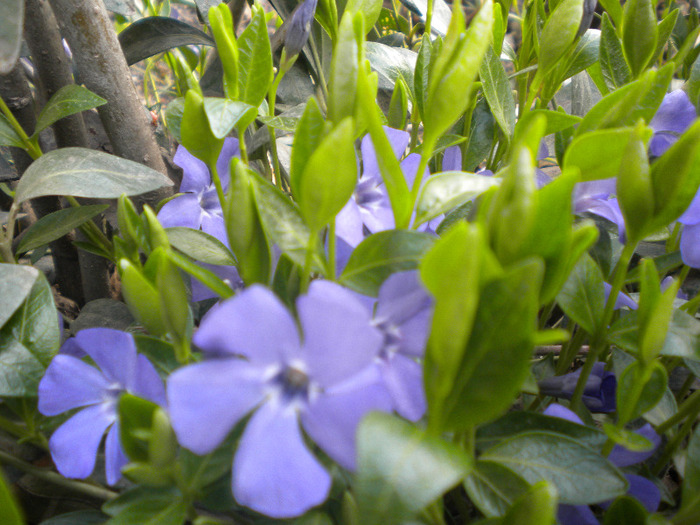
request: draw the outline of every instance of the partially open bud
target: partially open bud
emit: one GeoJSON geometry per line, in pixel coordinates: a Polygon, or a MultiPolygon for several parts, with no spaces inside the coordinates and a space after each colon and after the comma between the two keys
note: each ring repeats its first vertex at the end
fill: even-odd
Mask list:
{"type": "Polygon", "coordinates": [[[289,28],[287,29],[284,46],[287,59],[294,57],[299,54],[307,42],[310,34],[318,0],[305,0],[293,13],[289,28]]]}

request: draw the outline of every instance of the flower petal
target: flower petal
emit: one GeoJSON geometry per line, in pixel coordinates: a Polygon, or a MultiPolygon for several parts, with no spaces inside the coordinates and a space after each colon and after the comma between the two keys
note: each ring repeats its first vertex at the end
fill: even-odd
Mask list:
{"type": "Polygon", "coordinates": [[[175,227],[187,227],[195,229],[199,229],[201,224],[202,216],[202,209],[200,204],[198,195],[191,193],[178,196],[164,204],[157,215],[158,220],[164,228],[175,227]]]}
{"type": "Polygon", "coordinates": [[[442,171],[462,171],[462,159],[461,150],[460,146],[456,145],[455,146],[451,146],[445,149],[443,158],[442,163],[442,171]]]}
{"type": "MultiPolygon", "coordinates": [[[[369,134],[366,134],[361,143],[361,150],[363,166],[363,174],[373,177],[381,177],[380,171],[377,162],[375,149],[369,134]]],[[[385,126],[383,128],[397,159],[400,158],[408,145],[410,138],[410,133],[385,126]]]]}
{"type": "Polygon", "coordinates": [[[86,478],[93,472],[98,448],[107,427],[115,421],[116,417],[114,406],[101,404],[86,408],[75,414],[56,430],[50,439],[49,446],[53,460],[59,472],[64,476],[70,478],[86,478]]]}
{"type": "Polygon", "coordinates": [[[193,337],[193,342],[205,352],[215,355],[227,355],[234,354],[246,356],[254,363],[278,363],[282,357],[295,355],[299,348],[299,338],[296,326],[289,312],[271,290],[255,285],[246,289],[236,296],[212,308],[203,319],[198,330],[193,337]]]}
{"type": "Polygon", "coordinates": [[[110,429],[105,440],[105,465],[106,477],[108,485],[115,485],[121,478],[121,468],[127,464],[129,460],[124,452],[120,442],[119,432],[119,422],[117,421],[110,429]]]}
{"type": "Polygon", "coordinates": [[[629,483],[629,489],[627,494],[635,498],[645,507],[648,512],[652,513],[657,510],[661,501],[661,495],[657,486],[651,481],[641,476],[632,474],[626,474],[625,476],[629,483]]]}
{"type": "Polygon", "coordinates": [[[311,508],[320,504],[328,497],[332,478],[304,444],[296,413],[292,411],[281,411],[279,406],[267,403],[256,411],[247,425],[235,455],[232,482],[233,494],[239,503],[273,518],[289,518],[301,515],[311,508]]]}
{"type": "Polygon", "coordinates": [[[563,525],[600,525],[593,512],[587,505],[576,505],[560,504],[558,509],[557,516],[559,522],[563,525]]]}
{"type": "Polygon", "coordinates": [[[700,268],[700,223],[692,225],[684,225],[681,235],[680,245],[680,249],[683,262],[688,266],[694,268],[700,268]]]}
{"type": "Polygon", "coordinates": [[[161,379],[153,365],[144,355],[137,355],[137,361],[136,376],[133,387],[130,393],[151,401],[163,407],[166,406],[165,388],[161,379]]]}
{"type": "Polygon", "coordinates": [[[682,215],[678,218],[678,222],[679,222],[685,225],[692,225],[700,223],[700,191],[698,191],[691,202],[689,206],[682,215]]]}
{"type": "Polygon", "coordinates": [[[684,132],[692,123],[696,117],[696,110],[685,91],[679,89],[665,95],[663,100],[659,108],[649,124],[655,132],[664,131],[671,131],[679,134],[684,132]]]}
{"type": "Polygon", "coordinates": [[[254,408],[264,398],[264,387],[263,370],[239,359],[220,359],[207,361],[187,366],[176,371],[169,377],[167,385],[167,394],[172,425],[179,442],[187,448],[198,454],[206,454],[215,449],[225,438],[238,421],[254,408]]]}
{"type": "Polygon", "coordinates": [[[314,281],[311,285],[308,293],[297,300],[297,309],[304,336],[303,355],[312,379],[327,387],[353,375],[372,363],[380,348],[383,341],[382,333],[370,324],[370,314],[364,305],[355,297],[354,293],[330,281],[314,281]]]}
{"type": "Polygon", "coordinates": [[[108,380],[119,383],[122,387],[132,391],[136,377],[137,357],[135,343],[131,334],[114,329],[104,328],[91,328],[77,332],[76,341],[95,362],[108,380]]]}
{"type": "Polygon", "coordinates": [[[574,412],[566,407],[557,403],[551,403],[543,412],[543,414],[551,417],[555,417],[569,421],[577,424],[584,425],[584,423],[578,415],[574,412]]]}
{"type": "MultiPolygon", "coordinates": [[[[414,183],[421,159],[420,155],[411,152],[401,163],[401,167],[405,177],[408,187],[411,188],[414,183]]],[[[430,175],[428,168],[426,167],[421,180],[425,181],[430,175]]]]}
{"type": "MultiPolygon", "coordinates": [[[[228,282],[229,286],[236,291],[240,291],[244,288],[244,284],[235,266],[229,266],[215,265],[198,262],[198,265],[211,271],[223,280],[228,282]]],[[[192,301],[195,302],[210,298],[219,297],[212,290],[202,284],[199,280],[192,278],[191,283],[192,301]]]]}
{"type": "Polygon", "coordinates": [[[421,282],[417,271],[407,271],[393,274],[386,279],[379,290],[376,317],[389,320],[396,324],[402,324],[423,310],[431,308],[433,302],[431,297],[421,282]]]}
{"type": "Polygon", "coordinates": [[[384,361],[379,365],[385,385],[393,400],[394,408],[398,414],[410,421],[418,421],[424,414],[427,408],[425,394],[423,386],[423,370],[419,363],[414,360],[400,354],[396,354],[390,358],[384,361]]]}
{"type": "Polygon", "coordinates": [[[72,356],[59,354],[54,357],[39,384],[38,391],[38,409],[43,415],[53,416],[78,407],[97,404],[103,401],[106,389],[110,386],[110,382],[94,367],[72,356]]]}
{"type": "Polygon", "coordinates": [[[324,395],[313,401],[302,415],[303,426],[311,438],[333,459],[346,469],[354,470],[356,459],[355,437],[358,424],[367,413],[376,410],[387,412],[392,410],[393,404],[390,395],[381,381],[376,367],[368,367],[363,373],[355,376],[345,383],[326,391],[324,395]]]}
{"type": "Polygon", "coordinates": [[[214,237],[228,248],[229,244],[225,223],[222,216],[205,212],[203,212],[201,216],[201,227],[202,231],[214,237]]]}
{"type": "Polygon", "coordinates": [[[173,163],[183,169],[183,177],[179,192],[191,192],[198,193],[208,186],[211,182],[210,173],[204,162],[198,159],[188,152],[183,146],[179,146],[173,158],[173,163]]]}
{"type": "Polygon", "coordinates": [[[240,156],[239,140],[228,136],[225,140],[217,161],[217,170],[224,191],[226,191],[228,187],[230,178],[230,166],[232,158],[240,156]]]}
{"type": "Polygon", "coordinates": [[[352,247],[357,246],[364,239],[362,215],[359,207],[352,197],[340,211],[336,217],[336,235],[352,247]]]}

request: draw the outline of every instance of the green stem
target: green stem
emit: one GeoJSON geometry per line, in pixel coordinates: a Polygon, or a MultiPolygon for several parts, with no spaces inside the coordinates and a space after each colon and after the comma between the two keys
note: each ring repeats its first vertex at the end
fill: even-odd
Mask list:
{"type": "Polygon", "coordinates": [[[304,264],[303,273],[301,277],[300,289],[300,293],[304,295],[308,289],[311,277],[311,270],[314,250],[316,241],[317,233],[312,231],[310,234],[305,256],[305,260],[304,264]]]}
{"type": "Polygon", "coordinates": [[[2,97],[0,95],[0,109],[7,120],[19,137],[24,145],[24,148],[34,160],[42,156],[41,150],[37,144],[31,140],[14,116],[2,97]]]}
{"type": "Polygon", "coordinates": [[[32,431],[26,427],[0,416],[0,429],[1,429],[9,433],[23,441],[29,442],[38,447],[48,452],[48,442],[42,434],[32,431]]]}
{"type": "Polygon", "coordinates": [[[76,492],[92,498],[107,501],[115,499],[118,495],[118,493],[102,487],[82,482],[67,479],[55,472],[38,467],[19,459],[12,455],[0,450],[0,462],[19,469],[33,476],[56,486],[61,487],[71,492],[76,492]]]}
{"type": "Polygon", "coordinates": [[[431,25],[433,14],[433,8],[434,0],[428,0],[427,5],[426,19],[424,33],[430,37],[431,29],[431,25]]]}
{"type": "Polygon", "coordinates": [[[424,137],[423,147],[419,166],[414,179],[410,194],[410,209],[414,211],[422,182],[423,176],[429,160],[432,155],[436,141],[430,136],[424,137]]]}
{"type": "Polygon", "coordinates": [[[562,375],[567,372],[570,368],[584,341],[587,334],[579,325],[576,329],[572,337],[560,353],[556,368],[556,375],[562,375]]]}
{"type": "MultiPolygon", "coordinates": [[[[276,94],[278,87],[288,68],[285,64],[280,66],[280,69],[273,82],[269,90],[268,95],[269,117],[275,117],[276,94]]],[[[270,141],[270,151],[272,156],[274,173],[279,184],[282,178],[276,144],[276,136],[275,129],[268,125],[268,129],[270,141]]]]}
{"type": "MultiPolygon", "coordinates": [[[[114,257],[114,250],[113,243],[91,219],[80,226],[79,229],[95,244],[102,247],[106,253],[112,254],[114,257]]],[[[73,196],[66,196],[65,198],[72,207],[78,208],[82,205],[78,202],[73,196]]]]}
{"type": "MultiPolygon", "coordinates": [[[[700,411],[700,390],[697,390],[687,398],[674,415],[670,417],[656,428],[657,434],[663,434],[688,417],[692,415],[697,415],[700,411]]],[[[695,417],[689,418],[694,421],[695,417]]]]}
{"type": "Polygon", "coordinates": [[[226,209],[225,202],[225,197],[223,189],[219,175],[217,166],[216,162],[212,162],[209,166],[210,171],[216,190],[220,203],[223,209],[226,209]]]}
{"type": "Polygon", "coordinates": [[[654,465],[652,469],[652,472],[660,474],[666,466],[671,460],[676,450],[684,441],[686,437],[693,429],[700,407],[696,407],[695,413],[685,421],[678,433],[668,442],[661,456],[654,465]]]}
{"type": "Polygon", "coordinates": [[[19,211],[19,207],[14,201],[10,208],[7,222],[6,231],[3,232],[0,227],[0,260],[6,263],[11,264],[15,263],[15,259],[12,250],[12,241],[14,236],[14,232],[16,217],[19,211]]]}

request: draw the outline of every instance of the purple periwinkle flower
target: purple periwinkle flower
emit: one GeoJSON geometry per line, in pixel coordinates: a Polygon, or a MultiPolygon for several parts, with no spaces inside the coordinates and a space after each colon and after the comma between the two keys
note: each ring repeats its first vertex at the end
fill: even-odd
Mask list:
{"type": "Polygon", "coordinates": [[[109,428],[105,443],[106,476],[108,484],[115,484],[121,476],[120,470],[128,461],[121,447],[117,414],[117,404],[121,394],[126,392],[165,406],[165,393],[163,384],[152,364],[142,355],[137,354],[134,340],[131,334],[107,328],[92,328],[81,331],[63,345],[69,351],[60,353],[54,357],[39,385],[38,394],[38,409],[45,416],[54,416],[76,408],[82,409],[55,430],[49,441],[50,453],[59,472],[67,478],[87,478],[94,469],[97,451],[105,431],[109,428]],[[74,356],[79,350],[92,358],[99,368],[94,367],[74,356]]]}
{"type": "Polygon", "coordinates": [[[683,263],[692,268],[700,268],[700,191],[697,192],[693,200],[685,212],[678,218],[678,222],[683,224],[680,241],[680,250],[683,263]]]}
{"type": "MultiPolygon", "coordinates": [[[[645,451],[635,452],[619,445],[615,446],[608,456],[608,460],[617,467],[622,468],[642,463],[652,456],[661,443],[661,439],[651,425],[647,423],[634,432],[649,440],[652,444],[652,448],[645,451]]],[[[627,495],[634,497],[651,513],[656,511],[661,501],[660,491],[653,482],[644,477],[634,474],[625,474],[629,484],[627,495]]],[[[600,525],[591,508],[584,505],[572,505],[560,504],[558,511],[558,521],[564,525],[600,525]]],[[[551,404],[543,413],[549,416],[561,418],[577,424],[584,425],[583,421],[572,411],[558,404],[551,404]]],[[[599,503],[599,506],[608,507],[612,501],[599,503]]]]}
{"type": "MultiPolygon", "coordinates": [[[[586,383],[582,399],[585,406],[592,412],[608,413],[616,410],[616,378],[613,372],[606,371],[604,363],[596,362],[586,383]]],[[[582,370],[578,368],[575,372],[546,378],[538,382],[540,393],[542,394],[558,398],[571,399],[582,370]]]]}
{"type": "Polygon", "coordinates": [[[624,219],[617,198],[615,199],[617,178],[604,179],[589,181],[576,184],[573,195],[573,210],[575,214],[581,214],[585,212],[589,212],[604,218],[615,224],[618,228],[619,240],[624,243],[626,238],[626,233],[624,219]]]}
{"type": "Polygon", "coordinates": [[[665,95],[663,100],[655,115],[648,125],[655,131],[649,145],[649,154],[653,157],[661,156],[670,146],[678,140],[678,136],[684,132],[692,123],[696,117],[696,110],[685,91],[679,89],[665,95]]]}
{"type": "MultiPolygon", "coordinates": [[[[183,146],[179,146],[173,160],[175,164],[183,169],[183,179],[179,191],[184,194],[178,196],[164,204],[157,216],[163,227],[187,227],[201,230],[213,236],[223,243],[228,246],[227,234],[223,218],[223,211],[209,170],[204,162],[191,155],[183,146]]],[[[227,189],[230,178],[229,167],[232,158],[240,154],[238,140],[233,138],[226,138],[217,162],[217,169],[224,191],[227,189]]]]}
{"type": "Polygon", "coordinates": [[[305,445],[302,430],[332,458],[345,468],[353,469],[355,464],[355,431],[362,417],[371,410],[391,410],[392,402],[374,363],[384,340],[382,332],[372,325],[369,310],[354,293],[328,281],[313,281],[307,293],[296,301],[300,330],[291,314],[270,290],[258,285],[251,286],[233,298],[216,305],[204,318],[192,341],[204,352],[205,361],[179,369],[168,380],[167,390],[173,428],[180,443],[197,454],[206,454],[216,449],[239,421],[252,412],[238,445],[233,462],[232,491],[239,503],[272,517],[281,518],[298,516],[327,499],[332,477],[305,445]]]}
{"type": "Polygon", "coordinates": [[[373,323],[383,334],[384,341],[376,360],[383,382],[391,397],[394,409],[404,418],[415,421],[422,417],[426,409],[422,367],[416,359],[423,356],[431,324],[433,309],[433,300],[421,283],[417,270],[392,274],[382,285],[379,292],[373,323]]]}
{"type": "Polygon", "coordinates": [[[284,48],[287,58],[298,55],[306,44],[308,40],[311,30],[311,26],[313,21],[317,4],[317,0],[304,0],[294,12],[289,27],[286,31],[284,48]]]}

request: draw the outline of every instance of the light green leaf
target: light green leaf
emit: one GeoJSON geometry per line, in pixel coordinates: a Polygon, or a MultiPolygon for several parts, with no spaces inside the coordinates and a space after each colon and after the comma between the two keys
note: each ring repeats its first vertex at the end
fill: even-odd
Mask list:
{"type": "Polygon", "coordinates": [[[353,24],[353,16],[348,11],[341,19],[337,42],[335,43],[330,72],[327,116],[332,122],[336,123],[353,114],[357,89],[358,63],[359,51],[353,24]]]}
{"type": "Polygon", "coordinates": [[[242,101],[257,108],[265,98],[273,77],[272,66],[273,66],[270,42],[264,11],[260,8],[255,10],[252,20],[237,40],[239,55],[239,95],[242,101]]]}
{"type": "Polygon", "coordinates": [[[0,307],[0,329],[8,321],[28,296],[39,276],[39,271],[33,267],[21,265],[0,263],[0,307]]]}
{"type": "Polygon", "coordinates": [[[634,134],[633,130],[626,128],[620,129],[607,129],[595,131],[578,136],[571,143],[566,152],[563,162],[564,169],[575,167],[581,172],[581,182],[616,177],[620,172],[623,166],[623,160],[627,147],[634,134]]]}
{"type": "Polygon", "coordinates": [[[236,266],[236,261],[231,252],[223,243],[214,237],[200,230],[182,227],[166,228],[170,245],[196,260],[209,264],[228,266],[236,266]]]}
{"type": "Polygon", "coordinates": [[[590,334],[594,334],[600,324],[605,304],[605,298],[602,273],[590,256],[586,254],[580,260],[557,296],[557,302],[568,316],[590,334]]]}
{"type": "Polygon", "coordinates": [[[204,109],[206,114],[213,134],[216,138],[221,139],[225,138],[234,128],[241,129],[245,129],[248,125],[254,121],[257,115],[257,108],[249,104],[243,102],[230,100],[224,98],[204,97],[204,109]]]}
{"type": "Polygon", "coordinates": [[[431,437],[415,426],[393,415],[376,412],[366,416],[359,426],[357,438],[358,464],[356,491],[363,522],[368,525],[392,523],[398,523],[413,516],[465,477],[472,467],[471,460],[460,449],[438,437],[431,437]]]}
{"type": "Polygon", "coordinates": [[[25,145],[12,127],[3,115],[0,115],[0,146],[9,146],[23,148],[25,147],[25,145]]]}
{"type": "Polygon", "coordinates": [[[63,236],[107,209],[109,205],[105,204],[103,205],[88,205],[75,208],[67,208],[49,214],[43,217],[33,224],[27,230],[16,249],[16,253],[24,253],[49,243],[63,236]]]}
{"type": "Polygon", "coordinates": [[[105,153],[84,148],[62,148],[48,153],[33,162],[24,174],[17,186],[14,202],[20,203],[30,199],[48,195],[68,195],[78,197],[101,198],[116,198],[123,194],[130,196],[140,194],[174,184],[166,176],[141,164],[105,153]]]}
{"type": "Polygon", "coordinates": [[[33,137],[37,137],[39,132],[61,119],[68,116],[104,105],[107,101],[84,87],[74,84],[70,84],[63,87],[56,92],[46,104],[39,115],[33,137]]]}
{"type": "Polygon", "coordinates": [[[0,523],[7,525],[23,525],[24,521],[21,514],[18,506],[12,493],[8,488],[7,484],[0,470],[0,523]]]}
{"type": "Polygon", "coordinates": [[[543,77],[549,73],[564,55],[575,40],[578,29],[583,13],[583,0],[562,0],[554,10],[546,22],[539,39],[539,63],[538,74],[543,77]]]}
{"type": "Polygon", "coordinates": [[[514,133],[515,121],[515,103],[510,83],[507,76],[504,68],[499,57],[494,54],[492,47],[489,47],[486,52],[479,72],[482,83],[482,88],[487,101],[494,117],[501,128],[508,142],[514,133]]]}
{"type": "Polygon", "coordinates": [[[631,69],[632,75],[635,78],[644,70],[656,49],[657,41],[657,26],[656,3],[651,0],[628,0],[625,4],[623,12],[622,38],[624,54],[631,69]]]}

